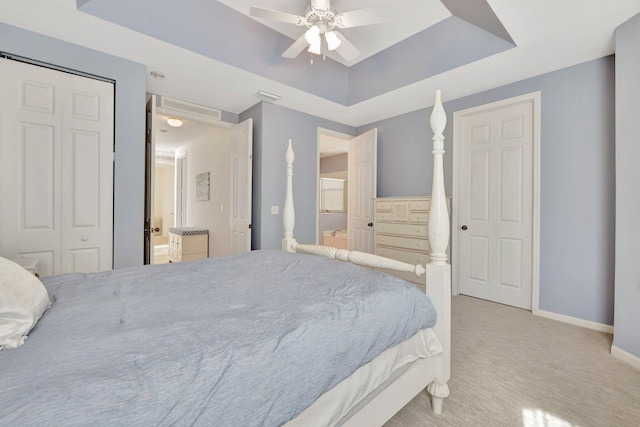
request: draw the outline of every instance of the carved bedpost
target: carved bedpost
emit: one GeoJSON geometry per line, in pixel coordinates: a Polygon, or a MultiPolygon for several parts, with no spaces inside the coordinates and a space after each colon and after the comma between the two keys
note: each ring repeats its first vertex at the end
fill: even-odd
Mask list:
{"type": "Polygon", "coordinates": [[[286,175],[287,179],[286,188],[286,193],[283,212],[284,237],[282,240],[282,249],[289,252],[295,252],[295,246],[296,242],[293,233],[295,222],[295,212],[293,198],[292,182],[293,176],[293,171],[294,153],[292,147],[292,142],[290,138],[285,157],[286,163],[286,175]]]}
{"type": "Polygon", "coordinates": [[[438,312],[438,318],[434,329],[443,346],[442,366],[437,377],[427,388],[432,397],[432,405],[435,413],[441,413],[443,400],[449,395],[448,383],[450,376],[451,339],[451,266],[447,262],[447,249],[449,242],[449,216],[444,186],[443,160],[444,150],[444,138],[443,133],[447,120],[441,100],[441,92],[437,89],[435,102],[430,119],[431,128],[434,134],[433,139],[433,178],[430,210],[428,224],[428,235],[430,247],[430,262],[427,266],[426,271],[427,295],[434,301],[443,301],[435,306],[443,306],[442,312],[438,312]]]}

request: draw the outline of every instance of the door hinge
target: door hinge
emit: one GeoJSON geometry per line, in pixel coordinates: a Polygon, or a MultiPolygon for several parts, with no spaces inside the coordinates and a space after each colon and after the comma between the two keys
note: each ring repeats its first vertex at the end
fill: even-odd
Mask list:
{"type": "Polygon", "coordinates": [[[248,224],[248,229],[252,229],[252,224],[248,224]]]}

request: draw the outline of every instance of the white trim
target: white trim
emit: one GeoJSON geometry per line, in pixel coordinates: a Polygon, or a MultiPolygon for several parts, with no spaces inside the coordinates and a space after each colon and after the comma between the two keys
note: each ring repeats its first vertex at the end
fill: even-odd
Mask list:
{"type": "Polygon", "coordinates": [[[541,183],[541,179],[540,175],[541,167],[540,157],[541,147],[541,92],[539,91],[526,96],[531,96],[533,101],[533,145],[532,149],[533,161],[533,193],[532,240],[532,297],[531,301],[532,309],[532,313],[536,314],[540,311],[539,307],[540,277],[540,213],[541,207],[540,203],[541,183]]]}
{"type": "Polygon", "coordinates": [[[578,326],[597,331],[606,333],[613,334],[614,330],[613,326],[591,321],[565,315],[550,312],[543,310],[537,310],[537,312],[532,314],[537,316],[554,320],[573,325],[578,326]]]}
{"type": "Polygon", "coordinates": [[[640,358],[632,354],[625,351],[614,345],[611,345],[611,355],[616,358],[640,370],[640,358]]]}
{"type": "Polygon", "coordinates": [[[451,250],[452,278],[452,295],[458,295],[458,283],[459,235],[458,231],[460,222],[459,199],[460,194],[459,167],[460,162],[458,145],[459,137],[459,117],[487,110],[502,108],[508,105],[529,101],[533,102],[533,145],[532,150],[533,162],[532,199],[532,284],[532,296],[531,301],[533,314],[539,315],[539,294],[540,246],[540,165],[541,119],[541,92],[537,91],[519,96],[454,112],[453,117],[453,140],[452,149],[453,153],[452,184],[452,211],[456,213],[452,217],[452,236],[451,243],[455,242],[455,250],[451,250]]]}

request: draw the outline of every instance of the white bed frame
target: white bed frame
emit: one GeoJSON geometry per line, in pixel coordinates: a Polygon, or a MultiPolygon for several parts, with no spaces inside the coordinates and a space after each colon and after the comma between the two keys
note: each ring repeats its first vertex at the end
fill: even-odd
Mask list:
{"type": "Polygon", "coordinates": [[[443,170],[444,140],[443,132],[446,125],[446,115],[441,102],[441,95],[438,89],[430,120],[433,136],[433,152],[434,157],[433,182],[428,227],[428,235],[430,247],[430,263],[426,265],[413,265],[371,254],[323,246],[298,244],[293,235],[295,216],[292,185],[294,154],[290,139],[286,155],[286,172],[287,182],[285,203],[283,211],[284,237],[282,241],[282,249],[293,253],[298,251],[326,256],[330,258],[354,263],[362,266],[414,273],[418,276],[426,275],[426,292],[438,313],[437,321],[433,329],[443,348],[443,352],[435,356],[414,362],[405,372],[346,421],[345,426],[368,426],[381,425],[388,420],[426,387],[431,396],[433,412],[441,414],[443,401],[449,394],[448,381],[450,377],[451,334],[451,269],[447,261],[447,248],[449,241],[449,216],[445,194],[443,170]]]}

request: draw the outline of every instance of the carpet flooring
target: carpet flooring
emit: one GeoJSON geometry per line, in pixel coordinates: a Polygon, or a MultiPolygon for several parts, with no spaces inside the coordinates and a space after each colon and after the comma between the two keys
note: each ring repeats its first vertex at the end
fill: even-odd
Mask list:
{"type": "Polygon", "coordinates": [[[452,303],[452,372],[449,384],[451,393],[444,402],[443,413],[437,416],[432,412],[428,395],[424,390],[388,422],[384,427],[443,426],[506,426],[539,427],[612,426],[640,426],[640,371],[610,356],[611,335],[532,315],[529,311],[519,309],[465,296],[454,296],[452,303]]]}

